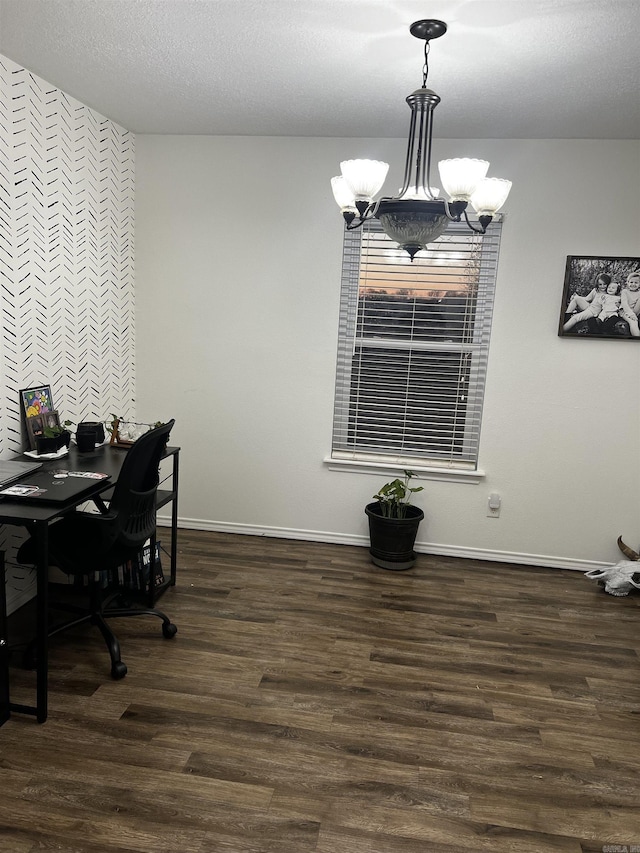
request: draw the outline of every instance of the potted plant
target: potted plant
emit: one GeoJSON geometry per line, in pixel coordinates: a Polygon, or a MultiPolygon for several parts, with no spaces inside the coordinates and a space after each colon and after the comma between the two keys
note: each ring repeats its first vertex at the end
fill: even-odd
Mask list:
{"type": "Polygon", "coordinates": [[[415,564],[416,555],[413,549],[419,525],[424,517],[424,511],[409,502],[414,493],[422,491],[423,487],[409,487],[409,481],[414,476],[413,472],[405,470],[403,479],[396,479],[384,485],[374,497],[375,501],[366,506],[365,512],[369,520],[370,544],[370,552],[373,564],[383,568],[394,570],[407,570],[415,564]]]}
{"type": "Polygon", "coordinates": [[[68,447],[71,439],[71,433],[67,428],[73,424],[69,419],[60,424],[50,425],[45,424],[43,430],[43,434],[35,437],[36,449],[38,455],[54,453],[58,452],[63,447],[68,447]]]}

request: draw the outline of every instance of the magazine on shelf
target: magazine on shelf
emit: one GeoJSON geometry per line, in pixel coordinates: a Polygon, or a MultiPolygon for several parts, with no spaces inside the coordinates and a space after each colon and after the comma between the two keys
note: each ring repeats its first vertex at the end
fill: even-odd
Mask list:
{"type": "MultiPolygon", "coordinates": [[[[137,591],[145,591],[149,588],[151,543],[145,545],[138,557],[118,567],[117,576],[113,578],[113,583],[124,588],[137,591]]],[[[160,555],[161,543],[157,541],[155,549],[154,570],[154,584],[156,588],[165,582],[160,555]]]]}
{"type": "MultiPolygon", "coordinates": [[[[114,586],[121,587],[126,590],[146,592],[149,586],[149,570],[151,546],[149,541],[135,560],[128,561],[112,571],[95,572],[95,578],[102,589],[114,586]]],[[[88,577],[68,575],[52,565],[49,570],[49,578],[50,582],[80,587],[88,585],[88,577]]],[[[154,568],[154,587],[157,588],[166,582],[164,576],[161,561],[161,543],[156,541],[154,568]]]]}

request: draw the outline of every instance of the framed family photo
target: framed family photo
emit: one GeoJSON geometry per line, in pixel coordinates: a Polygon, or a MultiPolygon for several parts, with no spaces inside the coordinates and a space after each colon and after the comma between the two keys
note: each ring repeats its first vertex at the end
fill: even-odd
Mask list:
{"type": "Polygon", "coordinates": [[[562,336],[620,340],[640,340],[639,316],[640,312],[640,257],[567,256],[558,334],[562,336]]]}
{"type": "Polygon", "coordinates": [[[31,450],[37,450],[37,438],[46,437],[51,437],[51,433],[47,434],[47,430],[59,430],[61,426],[59,417],[59,413],[55,410],[51,410],[28,418],[25,420],[28,440],[31,450]]]}
{"type": "Polygon", "coordinates": [[[26,421],[26,426],[29,445],[29,450],[37,450],[36,438],[44,436],[45,422],[46,414],[30,416],[26,421]]]}

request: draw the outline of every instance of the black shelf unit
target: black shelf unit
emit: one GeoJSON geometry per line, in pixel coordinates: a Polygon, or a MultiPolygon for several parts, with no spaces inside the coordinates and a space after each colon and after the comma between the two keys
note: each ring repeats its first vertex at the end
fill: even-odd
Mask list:
{"type": "Polygon", "coordinates": [[[146,606],[153,608],[158,600],[170,586],[176,586],[177,549],[178,496],[179,459],[180,447],[168,446],[162,460],[171,459],[171,471],[161,480],[156,499],[156,510],[171,504],[171,539],[169,551],[161,547],[160,551],[169,555],[169,572],[163,583],[157,585],[154,569],[154,556],[158,536],[152,538],[150,546],[150,556],[149,579],[146,589],[133,590],[128,587],[123,587],[122,592],[133,597],[139,597],[143,599],[146,606]]]}
{"type": "MultiPolygon", "coordinates": [[[[155,586],[155,576],[152,562],[150,566],[149,577],[149,587],[147,591],[147,605],[152,608],[158,599],[164,594],[169,586],[176,586],[177,550],[178,498],[179,456],[180,447],[168,446],[163,459],[171,459],[171,472],[159,484],[165,488],[158,488],[156,503],[157,510],[171,504],[171,522],[170,526],[171,534],[170,548],[168,553],[170,570],[169,575],[161,585],[155,586]]],[[[153,558],[156,542],[155,537],[151,544],[151,558],[153,558]]]]}
{"type": "MultiPolygon", "coordinates": [[[[145,606],[152,608],[169,587],[176,585],[177,546],[179,461],[180,447],[168,446],[162,460],[171,460],[171,471],[161,479],[156,498],[156,510],[171,504],[171,520],[170,524],[171,538],[170,546],[168,551],[161,546],[160,551],[169,556],[169,573],[164,572],[165,578],[163,583],[157,585],[152,562],[149,572],[149,578],[146,588],[141,589],[125,584],[119,584],[112,579],[107,584],[104,591],[107,595],[111,593],[118,593],[127,598],[144,602],[145,606]]],[[[157,536],[152,539],[150,547],[150,555],[154,554],[157,536]]],[[[102,495],[104,502],[108,502],[113,490],[109,490],[102,495]]],[[[114,452],[121,453],[127,453],[126,448],[119,448],[114,452]]]]}

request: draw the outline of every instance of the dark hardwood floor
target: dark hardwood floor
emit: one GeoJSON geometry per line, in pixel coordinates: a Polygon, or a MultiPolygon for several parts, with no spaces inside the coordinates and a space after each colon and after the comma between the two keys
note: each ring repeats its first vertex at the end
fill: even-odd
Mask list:
{"type": "MultiPolygon", "coordinates": [[[[255,537],[183,531],[179,536],[179,582],[159,603],[180,628],[175,640],[163,640],[157,619],[118,619],[118,631],[129,673],[123,681],[111,681],[107,654],[97,630],[87,628],[51,641],[50,718],[43,726],[15,714],[0,730],[0,850],[9,852],[124,853],[264,853],[595,853],[640,850],[640,595],[612,598],[580,573],[420,555],[415,569],[405,573],[386,572],[371,565],[367,549],[255,537]]],[[[14,701],[32,701],[33,674],[11,667],[14,701]]]]}

